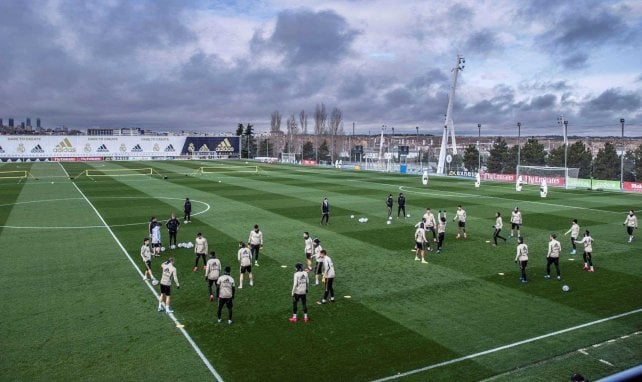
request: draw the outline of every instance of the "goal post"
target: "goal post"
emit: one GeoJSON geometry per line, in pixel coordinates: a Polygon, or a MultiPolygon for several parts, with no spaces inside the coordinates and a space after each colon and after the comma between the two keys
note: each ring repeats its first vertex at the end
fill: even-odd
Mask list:
{"type": "Polygon", "coordinates": [[[255,165],[249,165],[235,166],[233,165],[229,166],[222,165],[218,166],[208,166],[200,167],[197,171],[198,174],[209,174],[232,173],[258,173],[259,168],[255,165]]]}
{"type": "Polygon", "coordinates": [[[80,174],[89,177],[105,177],[144,176],[161,175],[152,168],[123,168],[119,169],[86,169],[80,174]]]}
{"type": "Polygon", "coordinates": [[[579,174],[579,168],[560,167],[538,166],[517,166],[517,178],[521,178],[524,185],[533,185],[540,186],[543,180],[545,180],[548,186],[567,188],[574,188],[579,174]]]}
{"type": "Polygon", "coordinates": [[[21,170],[14,170],[12,171],[0,171],[0,180],[7,179],[25,179],[29,177],[31,175],[29,171],[21,170]]]}

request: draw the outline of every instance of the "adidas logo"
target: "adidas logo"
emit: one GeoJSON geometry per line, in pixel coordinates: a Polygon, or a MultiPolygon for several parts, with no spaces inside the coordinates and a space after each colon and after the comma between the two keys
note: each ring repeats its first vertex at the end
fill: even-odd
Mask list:
{"type": "Polygon", "coordinates": [[[100,145],[96,151],[99,152],[109,152],[109,149],[105,146],[107,145],[104,144],[100,145]]]}
{"type": "Polygon", "coordinates": [[[226,138],[218,144],[215,150],[217,152],[233,152],[235,151],[228,138],[226,138]]]}
{"type": "Polygon", "coordinates": [[[209,147],[205,144],[203,144],[199,149],[198,151],[201,152],[208,152],[210,151],[209,147]]]}
{"type": "Polygon", "coordinates": [[[40,145],[39,144],[37,145],[36,146],[32,148],[31,153],[44,153],[44,151],[40,145]]]}
{"type": "Polygon", "coordinates": [[[136,144],[132,149],[131,151],[134,152],[142,152],[143,150],[140,145],[141,144],[136,144]]]}
{"type": "Polygon", "coordinates": [[[76,148],[72,145],[68,138],[64,138],[63,140],[59,142],[53,150],[55,152],[76,152],[76,148]]]}
{"type": "Polygon", "coordinates": [[[172,144],[169,144],[165,149],[164,151],[167,152],[175,152],[175,150],[172,144]]]}

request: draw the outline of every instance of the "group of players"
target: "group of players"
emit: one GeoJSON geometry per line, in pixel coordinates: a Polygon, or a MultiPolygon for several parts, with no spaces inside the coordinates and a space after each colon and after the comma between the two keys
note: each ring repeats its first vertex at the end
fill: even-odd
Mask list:
{"type": "MultiPolygon", "coordinates": [[[[446,227],[446,211],[439,210],[437,220],[431,210],[427,208],[420,222],[415,225],[415,260],[427,264],[425,257],[425,251],[432,251],[430,241],[426,236],[427,231],[432,232],[433,242],[437,243],[436,253],[440,253],[443,247],[446,227]]],[[[529,250],[520,231],[523,221],[521,212],[517,206],[511,213],[511,227],[510,238],[517,237],[518,242],[515,261],[520,266],[520,282],[528,283],[526,272],[529,256],[529,250]]],[[[583,238],[579,240],[580,228],[577,219],[573,219],[569,230],[564,235],[570,235],[570,241],[572,248],[570,254],[575,256],[577,249],[577,244],[582,244],[584,248],[583,255],[584,265],[583,269],[589,272],[595,272],[592,260],[592,246],[594,241],[588,229],[584,231],[583,238]]],[[[555,266],[558,281],[561,280],[559,261],[561,246],[556,233],[551,233],[549,239],[545,279],[550,279],[551,264],[555,266]]],[[[452,221],[458,221],[458,228],[456,239],[463,237],[467,239],[466,223],[467,217],[466,211],[460,204],[452,221]]],[[[638,221],[634,210],[630,210],[623,224],[626,228],[629,237],[627,242],[632,243],[634,237],[634,230],[638,228],[638,221]]],[[[497,239],[508,240],[500,234],[504,226],[501,212],[497,211],[495,215],[494,231],[492,236],[493,246],[499,245],[497,239]]],[[[389,219],[391,214],[392,202],[391,193],[386,200],[389,219]]]]}
{"type": "MultiPolygon", "coordinates": [[[[298,303],[302,304],[304,322],[309,322],[307,303],[307,296],[309,283],[308,272],[314,271],[315,285],[319,285],[319,277],[325,287],[323,298],[316,304],[334,303],[334,284],[335,272],[333,262],[321,245],[318,238],[312,239],[308,232],[304,232],[305,254],[307,262],[307,269],[300,263],[296,263],[291,294],[293,316],[288,320],[294,323],[298,322],[298,303]]],[[[199,232],[194,240],[194,249],[195,259],[193,271],[197,272],[199,268],[199,259],[203,260],[204,277],[207,284],[210,301],[218,300],[217,321],[221,322],[222,311],[225,306],[228,312],[228,324],[232,324],[233,302],[236,291],[236,285],[229,266],[223,267],[214,250],[210,251],[207,239],[199,232]],[[207,252],[211,256],[206,259],[207,252]]],[[[161,264],[162,277],[159,282],[153,275],[151,262],[153,256],[160,256],[161,246],[160,222],[153,216],[149,222],[148,232],[152,239],[151,248],[149,238],[145,237],[140,252],[145,268],[143,279],[152,281],[153,285],[160,284],[160,294],[158,304],[158,312],[174,313],[171,307],[171,287],[173,282],[180,290],[174,256],[161,264]]],[[[259,253],[263,246],[263,234],[258,225],[254,225],[249,234],[247,243],[240,241],[237,256],[239,264],[239,289],[243,288],[244,274],[248,274],[250,287],[254,286],[254,277],[251,266],[259,267],[259,253]]],[[[170,249],[176,249],[177,234],[180,223],[173,212],[166,224],[170,239],[170,249]]],[[[322,203],[322,223],[328,224],[329,216],[329,204],[326,197],[322,203]]],[[[191,222],[191,204],[185,208],[185,223],[191,222]]],[[[186,207],[190,200],[186,198],[186,207]]]]}

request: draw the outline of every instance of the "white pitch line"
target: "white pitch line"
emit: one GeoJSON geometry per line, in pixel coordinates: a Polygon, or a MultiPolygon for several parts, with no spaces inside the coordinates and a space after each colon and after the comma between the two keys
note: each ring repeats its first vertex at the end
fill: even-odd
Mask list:
{"type": "Polygon", "coordinates": [[[614,366],[614,365],[607,361],[602,359],[599,359],[599,361],[605,364],[610,366],[614,366]]]}
{"type": "MultiPolygon", "coordinates": [[[[180,323],[172,312],[166,315],[168,315],[177,326],[177,327],[187,340],[208,369],[218,382],[223,382],[222,378],[214,368],[191,337],[183,327],[179,327],[180,323]]],[[[110,234],[132,265],[141,278],[144,276],[136,264],[122,244],[105,221],[102,216],[92,203],[78,187],[74,181],[72,183],[76,189],[96,214],[110,234]]],[[[145,285],[152,291],[157,301],[159,296],[155,289],[145,281],[145,285]]],[[[63,171],[67,172],[61,164],[63,171]]]]}
{"type": "Polygon", "coordinates": [[[584,349],[580,349],[577,351],[581,353],[582,354],[587,355],[590,353],[586,352],[586,350],[584,349]]]}
{"type": "Polygon", "coordinates": [[[642,313],[642,308],[640,308],[635,310],[593,321],[583,324],[561,330],[505,345],[491,349],[450,360],[431,365],[375,380],[372,382],[380,382],[393,380],[449,365],[476,358],[515,347],[540,340],[598,324],[638,313],[642,313]]]}

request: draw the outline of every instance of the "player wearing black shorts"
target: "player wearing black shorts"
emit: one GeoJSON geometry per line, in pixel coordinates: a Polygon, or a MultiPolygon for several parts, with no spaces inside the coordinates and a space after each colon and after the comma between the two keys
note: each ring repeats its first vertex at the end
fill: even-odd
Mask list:
{"type": "Polygon", "coordinates": [[[219,290],[218,310],[217,313],[218,323],[222,322],[221,321],[221,317],[223,306],[227,307],[228,313],[228,324],[232,324],[233,306],[233,300],[235,296],[235,292],[234,279],[230,276],[231,270],[230,266],[226,266],[224,271],[224,275],[218,278],[217,283],[219,290]]]}
{"type": "Polygon", "coordinates": [[[319,285],[319,276],[323,273],[322,269],[323,263],[321,258],[320,257],[320,253],[323,249],[324,248],[320,245],[320,241],[317,237],[313,240],[314,246],[314,252],[313,256],[316,261],[315,270],[314,269],[315,277],[315,285],[319,285]]]}
{"type": "Polygon", "coordinates": [[[189,198],[186,198],[184,205],[184,223],[186,223],[186,224],[191,222],[191,216],[192,206],[190,201],[189,198]]]}
{"type": "Polygon", "coordinates": [[[309,282],[307,273],[303,269],[303,265],[298,262],[295,266],[296,271],[294,274],[293,285],[292,289],[293,315],[289,320],[291,322],[296,323],[298,319],[297,318],[298,302],[301,301],[303,309],[304,315],[304,322],[308,322],[309,320],[307,313],[307,298],[308,286],[309,282]]]}
{"type": "Polygon", "coordinates": [[[177,232],[179,228],[180,224],[180,223],[176,217],[176,213],[172,213],[170,219],[166,222],[166,226],[168,230],[169,238],[169,243],[170,249],[175,249],[177,244],[177,232]]]}
{"type": "Polygon", "coordinates": [[[403,193],[400,193],[398,197],[397,204],[398,202],[398,213],[397,218],[399,218],[399,215],[402,211],[403,213],[404,220],[406,217],[406,212],[405,207],[406,199],[403,193]]]}
{"type": "Polygon", "coordinates": [[[252,261],[252,255],[250,249],[243,242],[239,242],[239,249],[237,253],[237,257],[240,264],[239,289],[242,289],[243,285],[243,279],[246,272],[249,274],[249,280],[250,286],[253,286],[252,261]]]}

